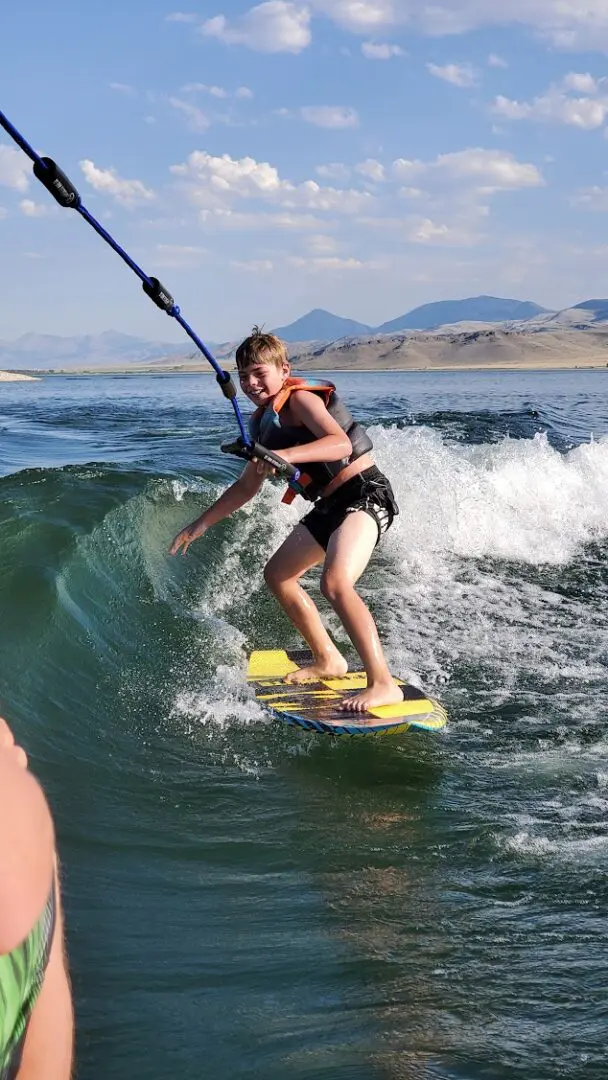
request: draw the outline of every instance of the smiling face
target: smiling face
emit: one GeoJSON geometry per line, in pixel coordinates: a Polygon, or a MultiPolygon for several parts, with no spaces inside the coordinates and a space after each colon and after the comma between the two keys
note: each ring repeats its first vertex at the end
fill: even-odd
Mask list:
{"type": "Polygon", "coordinates": [[[287,363],[278,366],[274,363],[258,361],[239,370],[239,377],[241,388],[250,401],[257,407],[264,407],[269,404],[282,388],[285,380],[289,375],[290,369],[287,363]]]}

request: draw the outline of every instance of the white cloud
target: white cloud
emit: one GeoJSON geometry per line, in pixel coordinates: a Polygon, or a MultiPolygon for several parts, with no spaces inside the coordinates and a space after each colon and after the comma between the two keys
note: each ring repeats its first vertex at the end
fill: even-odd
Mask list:
{"type": "Polygon", "coordinates": [[[400,158],[394,161],[392,165],[393,174],[399,179],[408,180],[426,171],[427,165],[423,162],[419,160],[411,160],[400,158]]]}
{"type": "Polygon", "coordinates": [[[337,181],[344,181],[348,180],[351,171],[349,167],[342,163],[330,163],[316,166],[315,171],[320,178],[337,181]]]}
{"type": "Polygon", "coordinates": [[[596,97],[569,97],[556,87],[550,87],[546,94],[537,97],[530,102],[521,102],[499,95],[493,103],[492,110],[495,114],[511,120],[529,120],[541,122],[559,122],[585,130],[593,130],[602,126],[608,114],[608,98],[596,97]]]}
{"type": "Polygon", "coordinates": [[[205,131],[210,125],[210,121],[206,114],[196,106],[189,102],[187,102],[175,97],[170,97],[168,100],[170,105],[175,109],[181,112],[186,118],[187,125],[191,130],[199,132],[205,131]]]}
{"type": "Polygon", "coordinates": [[[566,75],[563,80],[563,85],[564,89],[580,93],[593,95],[599,92],[599,84],[590,73],[579,73],[571,72],[566,75]]]}
{"type": "Polygon", "coordinates": [[[117,202],[128,206],[153,200],[155,196],[154,192],[144,186],[140,180],[126,180],[119,177],[113,168],[105,170],[98,168],[91,160],[85,159],[79,163],[86,180],[94,189],[111,195],[117,202]]]}
{"type": "Polygon", "coordinates": [[[237,88],[235,93],[235,97],[241,99],[251,99],[255,96],[252,90],[246,86],[241,86],[237,88]]]}
{"type": "Polygon", "coordinates": [[[312,0],[312,7],[327,16],[343,28],[354,33],[362,33],[366,34],[407,20],[408,14],[405,10],[401,15],[400,8],[402,0],[345,0],[312,0]]]}
{"type": "Polygon", "coordinates": [[[30,165],[22,152],[0,143],[0,184],[18,191],[25,191],[29,186],[30,165]]]}
{"type": "Polygon", "coordinates": [[[542,186],[544,182],[541,173],[534,164],[518,162],[511,153],[504,151],[471,148],[466,150],[438,156],[431,168],[439,171],[449,178],[457,180],[468,179],[473,180],[481,186],[484,192],[542,186]]]}
{"type": "Polygon", "coordinates": [[[112,82],[109,84],[109,88],[114,91],[128,96],[132,96],[136,93],[133,87],[129,85],[116,82],[112,82]]]}
{"type": "Polygon", "coordinates": [[[297,54],[307,47],[311,41],[309,9],[286,0],[264,0],[266,1],[252,8],[242,16],[230,22],[221,14],[209,19],[200,26],[199,32],[205,36],[214,37],[226,44],[238,44],[259,52],[272,53],[287,52],[297,54]]]}
{"type": "Polygon", "coordinates": [[[319,127],[331,129],[344,129],[358,126],[359,120],[357,112],[352,108],[344,106],[336,106],[322,105],[320,106],[304,106],[300,108],[299,113],[302,119],[306,122],[319,127]]]}
{"type": "Polygon", "coordinates": [[[363,162],[359,163],[356,167],[356,171],[367,179],[377,182],[383,181],[385,177],[384,167],[381,163],[374,159],[367,159],[363,162]]]}
{"type": "Polygon", "coordinates": [[[276,168],[265,162],[258,163],[252,158],[233,159],[227,154],[217,158],[203,151],[194,151],[189,157],[186,163],[170,167],[173,175],[186,184],[190,199],[196,205],[206,210],[230,209],[230,204],[237,199],[259,199],[279,205],[285,210],[302,210],[320,212],[332,212],[349,215],[363,212],[373,206],[375,198],[370,192],[321,186],[314,179],[295,184],[281,178],[276,168]]]}
{"type": "Polygon", "coordinates": [[[335,256],[305,258],[300,256],[292,256],[287,260],[290,265],[300,270],[314,273],[328,271],[328,272],[361,270],[365,268],[371,268],[372,264],[367,264],[353,257],[347,258],[342,258],[335,256]]]}
{"type": "Polygon", "coordinates": [[[21,210],[24,215],[33,218],[45,216],[48,212],[48,207],[42,204],[38,204],[32,200],[28,199],[23,199],[19,205],[21,210]]]}
{"type": "Polygon", "coordinates": [[[384,29],[407,24],[413,29],[434,37],[463,34],[483,27],[521,25],[531,29],[561,48],[579,50],[587,49],[608,51],[608,6],[605,0],[511,0],[507,4],[499,4],[494,0],[310,0],[314,9],[326,15],[339,25],[354,33],[368,33],[372,30],[384,29]]]}
{"type": "Polygon", "coordinates": [[[428,218],[413,218],[406,223],[406,231],[407,239],[414,243],[427,244],[435,242],[440,242],[445,243],[450,241],[450,235],[454,233],[447,224],[437,224],[428,218]]]}
{"type": "Polygon", "coordinates": [[[197,15],[193,13],[187,13],[175,12],[167,15],[166,17],[166,21],[180,23],[184,23],[188,24],[195,23],[198,21],[197,15]]]}
{"type": "Polygon", "coordinates": [[[364,42],[361,46],[361,52],[366,58],[374,60],[388,60],[393,57],[407,55],[403,49],[398,45],[387,43],[382,43],[364,42]]]}
{"type": "Polygon", "coordinates": [[[507,69],[509,66],[508,62],[503,58],[496,54],[492,53],[487,56],[487,65],[494,68],[507,69]]]}
{"type": "Polygon", "coordinates": [[[0,207],[0,220],[4,219],[8,216],[8,212],[6,208],[1,206],[0,207]]]}
{"type": "Polygon", "coordinates": [[[466,88],[474,86],[477,81],[477,74],[470,64],[466,64],[460,65],[452,63],[444,66],[438,66],[432,63],[427,63],[427,68],[432,75],[458,87],[466,88]]]}

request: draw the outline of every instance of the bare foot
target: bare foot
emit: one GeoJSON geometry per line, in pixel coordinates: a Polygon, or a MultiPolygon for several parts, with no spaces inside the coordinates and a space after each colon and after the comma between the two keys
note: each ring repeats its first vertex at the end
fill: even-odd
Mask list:
{"type": "Polygon", "coordinates": [[[324,658],[310,666],[300,668],[285,677],[285,682],[296,685],[308,682],[317,682],[322,679],[343,677],[347,672],[348,668],[347,662],[336,649],[335,655],[324,658]]]}
{"type": "Polygon", "coordinates": [[[345,698],[338,707],[339,711],[352,712],[364,712],[380,706],[399,703],[403,701],[402,689],[391,679],[387,682],[369,684],[366,689],[345,698]]]}

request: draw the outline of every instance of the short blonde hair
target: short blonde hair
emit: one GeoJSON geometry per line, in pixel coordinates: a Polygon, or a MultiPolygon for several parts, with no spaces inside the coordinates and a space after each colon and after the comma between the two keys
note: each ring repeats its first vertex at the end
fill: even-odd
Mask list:
{"type": "Polygon", "coordinates": [[[287,350],[284,342],[276,336],[270,333],[265,333],[258,326],[254,326],[251,333],[238,347],[236,351],[236,364],[239,371],[258,363],[271,364],[278,368],[289,362],[287,350]]]}

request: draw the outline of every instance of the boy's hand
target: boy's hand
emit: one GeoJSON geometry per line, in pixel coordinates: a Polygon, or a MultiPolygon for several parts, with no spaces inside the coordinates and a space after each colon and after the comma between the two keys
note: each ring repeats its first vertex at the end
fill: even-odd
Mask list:
{"type": "Polygon", "coordinates": [[[169,549],[170,555],[176,555],[182,547],[184,556],[192,543],[206,532],[206,526],[194,523],[187,526],[179,532],[173,541],[169,549]]]}
{"type": "MultiPolygon", "coordinates": [[[[257,474],[265,478],[276,475],[276,468],[271,464],[263,460],[255,458],[253,460],[256,465],[256,470],[257,474]]],[[[278,457],[290,464],[289,455],[288,457],[289,451],[287,449],[282,451],[273,451],[276,457],[278,457]]]]}

